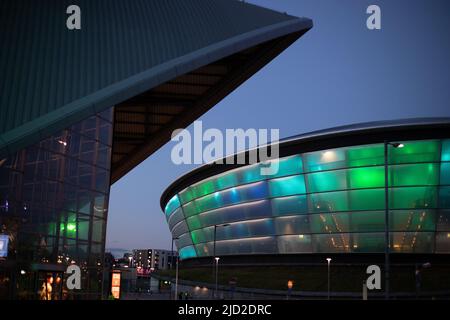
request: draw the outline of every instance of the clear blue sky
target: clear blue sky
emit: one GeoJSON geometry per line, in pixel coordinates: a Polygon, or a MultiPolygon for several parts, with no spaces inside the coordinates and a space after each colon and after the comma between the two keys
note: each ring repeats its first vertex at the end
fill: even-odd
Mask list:
{"type": "MultiPolygon", "coordinates": [[[[450,1],[446,0],[282,0],[253,0],[248,2],[288,13],[313,19],[315,27],[267,66],[200,118],[205,128],[279,128],[281,138],[316,130],[346,124],[379,120],[437,116],[450,116],[450,1]],[[371,4],[380,5],[382,14],[382,31],[371,31],[366,28],[366,8],[371,4]]],[[[170,153],[173,143],[169,143],[112,186],[107,234],[107,248],[170,248],[171,238],[164,216],[159,205],[159,198],[164,189],[179,176],[191,170],[193,166],[178,166],[171,164],[170,153]]]]}

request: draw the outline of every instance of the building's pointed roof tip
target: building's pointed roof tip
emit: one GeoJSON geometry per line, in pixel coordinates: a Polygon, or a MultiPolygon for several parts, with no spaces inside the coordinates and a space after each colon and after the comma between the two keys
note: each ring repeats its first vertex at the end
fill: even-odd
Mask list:
{"type": "MultiPolygon", "coordinates": [[[[178,77],[237,54],[245,62],[239,72],[230,69],[222,74],[229,85],[214,97],[210,89],[203,103],[210,108],[261,68],[312,27],[311,19],[295,17],[237,0],[191,0],[187,1],[169,0],[63,0],[38,1],[17,0],[0,2],[0,69],[2,73],[0,84],[0,105],[1,109],[0,128],[0,155],[5,156],[107,108],[118,105],[178,77]],[[66,12],[69,5],[77,5],[81,11],[81,30],[67,30],[66,21],[69,16],[66,12]],[[244,60],[251,56],[254,62],[244,60]]],[[[134,166],[152,151],[148,148],[135,159],[134,166]]],[[[121,162],[122,170],[118,178],[129,170],[121,162]]],[[[199,110],[190,122],[208,110],[199,110]]],[[[206,95],[198,95],[197,103],[206,95]]],[[[165,132],[161,141],[167,141],[165,132]]],[[[218,90],[213,85],[208,88],[218,90]]]]}

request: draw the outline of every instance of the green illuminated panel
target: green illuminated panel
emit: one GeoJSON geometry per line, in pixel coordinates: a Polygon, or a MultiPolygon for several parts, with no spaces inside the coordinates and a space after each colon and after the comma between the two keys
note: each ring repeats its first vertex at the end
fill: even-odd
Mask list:
{"type": "Polygon", "coordinates": [[[400,165],[390,166],[391,180],[391,185],[396,186],[409,186],[432,185],[437,185],[439,182],[439,164],[425,163],[423,164],[400,165]]]}
{"type": "Polygon", "coordinates": [[[385,171],[384,167],[368,167],[364,168],[356,168],[348,170],[350,185],[350,189],[369,188],[377,188],[385,186],[385,171]]]}
{"type": "Polygon", "coordinates": [[[439,153],[440,155],[440,142],[433,140],[427,140],[423,141],[409,141],[403,142],[404,146],[402,148],[398,148],[390,147],[389,152],[390,163],[393,164],[407,163],[430,162],[435,162],[440,160],[439,153]]]}
{"type": "Polygon", "coordinates": [[[294,195],[298,194],[302,194],[306,192],[304,179],[303,175],[297,175],[299,176],[294,176],[269,180],[268,179],[270,191],[271,196],[276,197],[294,195]]]}
{"type": "Polygon", "coordinates": [[[370,189],[368,190],[355,190],[349,192],[349,205],[351,210],[359,211],[368,210],[377,210],[385,208],[385,189],[370,189]]]}
{"type": "Polygon", "coordinates": [[[380,165],[384,164],[384,148],[383,144],[378,144],[374,145],[362,146],[351,147],[347,148],[347,159],[348,157],[347,163],[348,167],[356,167],[369,166],[380,165]]]}
{"type": "Polygon", "coordinates": [[[390,197],[389,202],[390,208],[397,209],[404,209],[409,208],[413,209],[418,208],[435,208],[437,205],[437,187],[407,187],[403,188],[394,188],[390,190],[390,197]]]}
{"type": "Polygon", "coordinates": [[[218,177],[216,180],[217,189],[220,190],[221,190],[232,187],[238,185],[238,177],[236,173],[232,172],[218,177]]]}
{"type": "Polygon", "coordinates": [[[308,192],[320,192],[329,191],[342,190],[347,189],[347,185],[346,170],[336,170],[338,171],[319,172],[307,175],[308,187],[308,192]]]}
{"type": "Polygon", "coordinates": [[[384,189],[370,189],[366,190],[356,190],[350,191],[332,192],[312,194],[309,196],[311,205],[310,212],[323,212],[346,211],[352,211],[375,210],[384,209],[384,189]]]}
{"type": "Polygon", "coordinates": [[[193,230],[201,228],[202,225],[201,224],[200,218],[197,216],[189,216],[191,217],[187,218],[187,222],[189,229],[189,230],[193,230]]]}
{"type": "Polygon", "coordinates": [[[390,210],[390,231],[433,231],[436,229],[435,222],[435,210],[390,210]]]}

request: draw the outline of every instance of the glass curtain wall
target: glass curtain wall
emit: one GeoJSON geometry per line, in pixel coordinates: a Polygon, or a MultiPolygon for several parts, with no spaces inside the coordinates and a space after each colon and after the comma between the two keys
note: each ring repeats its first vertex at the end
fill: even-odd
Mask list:
{"type": "Polygon", "coordinates": [[[7,255],[0,259],[0,298],[31,299],[98,299],[101,293],[106,221],[109,197],[113,110],[110,109],[80,122],[50,137],[44,139],[35,145],[28,147],[5,159],[0,159],[0,234],[9,237],[7,255]],[[81,268],[81,290],[67,290],[65,269],[71,264],[75,264],[81,268]]]}

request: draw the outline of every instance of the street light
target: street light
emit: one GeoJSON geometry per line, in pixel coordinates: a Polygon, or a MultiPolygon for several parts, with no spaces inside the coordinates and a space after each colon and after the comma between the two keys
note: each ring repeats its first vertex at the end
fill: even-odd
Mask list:
{"type": "Polygon", "coordinates": [[[330,258],[326,258],[327,262],[328,270],[328,300],[330,300],[330,263],[332,259],[330,258]]]}
{"type": "Polygon", "coordinates": [[[216,268],[215,279],[215,289],[214,294],[215,298],[217,296],[218,286],[218,269],[219,259],[220,259],[219,257],[215,257],[216,268]]]}
{"type": "MultiPolygon", "coordinates": [[[[177,300],[178,298],[178,261],[178,255],[177,253],[176,262],[176,272],[175,289],[175,293],[174,300],[177,300]]],[[[179,239],[179,237],[172,237],[171,257],[171,261],[170,265],[171,265],[170,269],[172,270],[173,260],[174,251],[173,250],[174,241],[179,239]]],[[[172,286],[171,287],[172,289],[172,286]]]]}
{"type": "Polygon", "coordinates": [[[385,177],[385,300],[389,299],[389,283],[390,263],[389,259],[390,249],[389,223],[389,180],[388,155],[388,151],[389,146],[396,148],[403,148],[405,144],[399,143],[395,143],[387,141],[384,141],[384,155],[385,177]]]}
{"type": "Polygon", "coordinates": [[[129,266],[131,269],[132,265],[132,261],[133,257],[131,256],[128,257],[129,261],[129,266]]]}
{"type": "MultiPolygon", "coordinates": [[[[231,224],[228,223],[224,224],[214,225],[214,230],[213,247],[213,279],[214,277],[214,269],[216,261],[216,238],[217,228],[220,227],[225,227],[230,225],[231,224]]],[[[216,296],[216,289],[213,293],[213,298],[217,297],[216,296]]],[[[217,275],[215,280],[217,281],[217,275]]],[[[217,262],[218,264],[218,259],[217,262]]],[[[216,272],[217,274],[217,269],[216,272]]]]}

